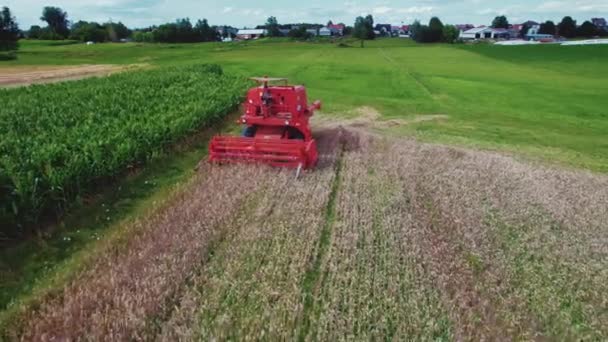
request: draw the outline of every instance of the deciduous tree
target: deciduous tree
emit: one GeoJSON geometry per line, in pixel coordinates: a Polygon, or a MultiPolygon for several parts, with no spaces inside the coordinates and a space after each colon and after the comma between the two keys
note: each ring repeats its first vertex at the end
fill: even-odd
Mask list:
{"type": "Polygon", "coordinates": [[[307,31],[306,26],[301,25],[297,28],[290,30],[288,34],[288,37],[298,40],[305,40],[310,38],[311,34],[307,31]]]}
{"type": "Polygon", "coordinates": [[[198,37],[198,41],[207,42],[216,41],[220,40],[219,36],[217,31],[209,26],[207,19],[201,19],[203,20],[198,20],[196,26],[195,24],[194,30],[198,37]]]}
{"type": "Polygon", "coordinates": [[[273,37],[277,37],[281,36],[281,33],[279,29],[279,26],[277,18],[273,16],[272,16],[267,19],[267,21],[265,25],[268,32],[268,36],[273,37]]]}
{"type": "Polygon", "coordinates": [[[363,40],[370,40],[375,38],[374,27],[374,20],[372,15],[367,15],[365,18],[360,16],[356,18],[354,27],[353,32],[353,36],[361,40],[361,46],[364,46],[363,40]]]}
{"type": "Polygon", "coordinates": [[[101,25],[95,22],[78,21],[78,22],[72,25],[70,34],[69,38],[74,40],[78,40],[84,42],[90,41],[97,42],[104,42],[108,40],[108,34],[105,28],[101,25]]]}
{"type": "Polygon", "coordinates": [[[437,42],[441,41],[444,26],[440,19],[437,17],[432,17],[429,22],[429,36],[427,40],[429,42],[437,42]]]}
{"type": "Polygon", "coordinates": [[[553,21],[545,21],[547,22],[541,24],[540,26],[539,33],[542,34],[546,34],[555,35],[556,33],[556,26],[553,21]]]}
{"type": "Polygon", "coordinates": [[[509,27],[509,23],[506,17],[507,16],[502,15],[502,16],[496,16],[492,23],[492,28],[501,28],[508,29],[509,27]]]}
{"type": "Polygon", "coordinates": [[[596,26],[591,22],[589,21],[585,21],[581,26],[577,28],[577,35],[583,37],[590,37],[598,35],[598,30],[596,26]]]}
{"type": "Polygon", "coordinates": [[[0,52],[5,51],[14,51],[18,49],[18,42],[20,34],[20,31],[16,22],[16,20],[12,15],[8,7],[3,7],[0,13],[0,52]]]}
{"type": "Polygon", "coordinates": [[[34,39],[40,39],[41,36],[43,32],[43,30],[40,26],[36,25],[32,25],[28,31],[27,34],[27,38],[34,39]]]}
{"type": "Polygon", "coordinates": [[[120,22],[116,23],[110,22],[108,22],[104,24],[105,29],[106,29],[109,40],[114,41],[119,41],[119,40],[128,38],[131,34],[131,30],[128,29],[124,24],[120,22]]]}
{"type": "Polygon", "coordinates": [[[51,34],[49,38],[62,39],[66,39],[69,35],[68,20],[68,14],[59,7],[54,7],[48,6],[44,7],[42,15],[40,19],[43,21],[47,22],[49,30],[51,34]]]}
{"type": "Polygon", "coordinates": [[[565,16],[562,20],[558,26],[559,34],[560,35],[567,38],[572,38],[576,37],[577,33],[576,21],[575,21],[569,16],[565,16]]]}
{"type": "Polygon", "coordinates": [[[450,44],[457,40],[459,35],[459,31],[455,26],[451,25],[445,25],[443,28],[442,37],[442,41],[450,44]]]}

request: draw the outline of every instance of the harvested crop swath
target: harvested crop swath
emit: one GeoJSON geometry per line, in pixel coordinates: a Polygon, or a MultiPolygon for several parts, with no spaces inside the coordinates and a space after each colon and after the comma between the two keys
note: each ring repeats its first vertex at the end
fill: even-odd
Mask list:
{"type": "Polygon", "coordinates": [[[315,301],[309,317],[311,322],[308,335],[311,340],[327,340],[332,341],[345,339],[380,340],[431,340],[446,339],[451,336],[451,325],[446,311],[441,303],[439,293],[421,266],[421,246],[416,243],[415,235],[420,229],[411,212],[412,207],[410,197],[404,186],[405,180],[400,174],[401,169],[413,166],[410,161],[391,151],[391,143],[362,134],[357,149],[344,154],[340,190],[336,199],[335,218],[331,242],[320,273],[325,277],[318,283],[322,285],[314,297],[315,301]]]}
{"type": "Polygon", "coordinates": [[[0,214],[0,220],[3,224],[0,234],[15,235],[19,233],[16,225],[35,222],[45,213],[59,212],[96,180],[114,176],[148,159],[167,145],[224,115],[238,103],[246,84],[242,79],[225,75],[217,65],[196,65],[117,74],[110,77],[0,91],[0,214]]]}

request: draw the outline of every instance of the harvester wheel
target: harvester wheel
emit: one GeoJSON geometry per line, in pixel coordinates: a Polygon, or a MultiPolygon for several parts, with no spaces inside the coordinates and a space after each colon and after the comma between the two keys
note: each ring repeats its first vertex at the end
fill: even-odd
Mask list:
{"type": "Polygon", "coordinates": [[[251,138],[255,137],[256,132],[257,128],[254,126],[247,126],[243,129],[242,134],[242,136],[245,137],[251,138]]]}

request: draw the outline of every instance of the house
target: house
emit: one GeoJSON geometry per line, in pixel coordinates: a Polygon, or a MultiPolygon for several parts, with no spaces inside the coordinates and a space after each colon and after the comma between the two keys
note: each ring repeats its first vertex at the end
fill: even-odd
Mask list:
{"type": "Polygon", "coordinates": [[[410,27],[409,25],[402,25],[399,31],[399,35],[397,35],[401,38],[409,38],[410,36],[410,31],[409,33],[410,27]]]}
{"type": "Polygon", "coordinates": [[[540,29],[540,25],[538,24],[531,24],[533,25],[528,25],[528,28],[527,35],[535,35],[539,34],[540,29]]]}
{"type": "Polygon", "coordinates": [[[257,39],[267,34],[267,30],[263,29],[239,29],[237,35],[237,39],[242,40],[252,40],[257,39]]]}
{"type": "Polygon", "coordinates": [[[319,36],[324,37],[328,37],[332,36],[332,30],[330,28],[326,27],[323,27],[319,29],[318,34],[319,36]]]}
{"type": "Polygon", "coordinates": [[[508,30],[503,28],[497,29],[489,27],[483,26],[479,26],[481,27],[474,28],[460,33],[460,38],[464,40],[494,39],[510,39],[510,34],[508,30]]]}
{"type": "Polygon", "coordinates": [[[283,36],[287,36],[291,30],[289,29],[279,29],[280,35],[283,36]]]}
{"type": "Polygon", "coordinates": [[[550,34],[541,34],[540,31],[540,24],[534,24],[534,22],[529,21],[531,22],[527,22],[529,28],[527,32],[523,37],[526,40],[535,41],[550,40],[554,38],[554,35],[550,34]]]}
{"type": "Polygon", "coordinates": [[[492,28],[492,38],[495,39],[510,39],[510,33],[508,29],[502,28],[492,28]]]}
{"type": "Polygon", "coordinates": [[[454,26],[460,31],[458,32],[464,32],[469,30],[475,28],[475,26],[471,24],[458,24],[454,26]]]}
{"type": "Polygon", "coordinates": [[[401,27],[399,26],[392,26],[391,29],[391,36],[394,37],[398,37],[400,33],[401,29],[401,27]]]}
{"type": "Polygon", "coordinates": [[[390,36],[392,31],[392,25],[388,24],[376,24],[374,28],[374,31],[380,32],[376,35],[385,36],[390,36]]]}
{"type": "Polygon", "coordinates": [[[514,24],[509,26],[509,31],[511,39],[512,38],[520,37],[521,35],[521,30],[522,30],[524,25],[522,24],[514,24]]]}
{"type": "Polygon", "coordinates": [[[459,37],[464,40],[471,40],[482,39],[491,38],[491,28],[486,27],[484,26],[480,26],[482,27],[473,28],[465,31],[461,31],[460,35],[459,37]]]}
{"type": "Polygon", "coordinates": [[[341,36],[343,36],[345,28],[345,25],[343,24],[331,24],[327,27],[332,31],[332,35],[341,36]]]}
{"type": "Polygon", "coordinates": [[[335,24],[337,25],[330,24],[330,25],[320,28],[318,34],[320,36],[328,37],[331,36],[342,36],[344,32],[345,26],[344,24],[335,24]]]}
{"type": "Polygon", "coordinates": [[[603,30],[608,31],[608,24],[605,18],[592,18],[591,21],[597,28],[603,30]]]}

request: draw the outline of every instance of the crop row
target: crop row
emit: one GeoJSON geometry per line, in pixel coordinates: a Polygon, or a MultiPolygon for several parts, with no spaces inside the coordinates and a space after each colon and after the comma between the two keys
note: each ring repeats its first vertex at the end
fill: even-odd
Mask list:
{"type": "Polygon", "coordinates": [[[192,65],[118,74],[108,77],[0,91],[0,204],[0,237],[14,236],[21,233],[25,225],[35,223],[45,214],[61,212],[78,196],[88,189],[93,182],[115,176],[128,168],[146,161],[153,155],[178,139],[223,116],[238,104],[246,85],[243,79],[226,75],[218,65],[192,65]]]}

